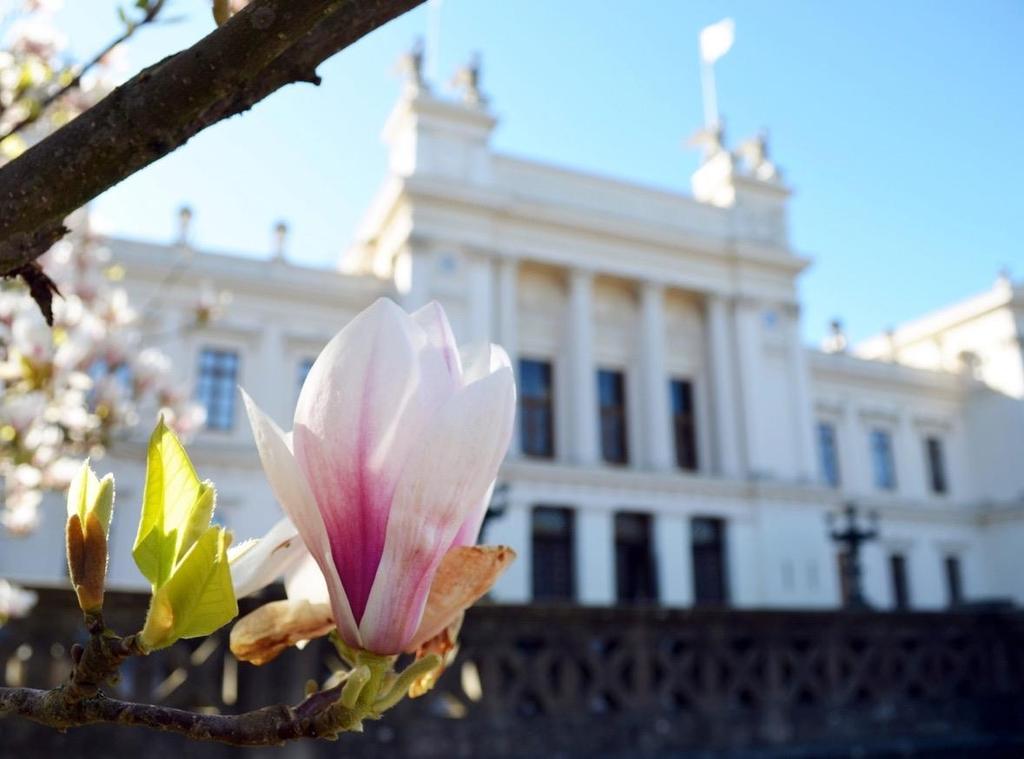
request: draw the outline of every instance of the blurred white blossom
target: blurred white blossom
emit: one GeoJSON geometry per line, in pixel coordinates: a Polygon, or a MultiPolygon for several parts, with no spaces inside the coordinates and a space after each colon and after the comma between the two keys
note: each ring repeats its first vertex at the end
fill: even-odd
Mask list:
{"type": "Polygon", "coordinates": [[[23,589],[4,579],[0,578],[0,626],[9,619],[25,616],[37,602],[37,594],[23,589]]]}
{"type": "MultiPolygon", "coordinates": [[[[46,326],[35,303],[18,284],[6,284],[0,292],[0,474],[4,481],[4,505],[0,512],[0,522],[11,532],[24,533],[34,528],[43,491],[66,489],[82,457],[101,455],[114,439],[145,416],[147,423],[159,412],[178,434],[187,437],[205,422],[204,409],[192,402],[173,375],[171,362],[158,348],[143,348],[137,315],[123,290],[109,275],[109,252],[91,235],[81,218],[73,225],[77,229],[40,259],[43,267],[58,285],[63,297],[55,300],[53,330],[46,326]]],[[[196,319],[205,318],[206,306],[198,302],[196,319]]]]}

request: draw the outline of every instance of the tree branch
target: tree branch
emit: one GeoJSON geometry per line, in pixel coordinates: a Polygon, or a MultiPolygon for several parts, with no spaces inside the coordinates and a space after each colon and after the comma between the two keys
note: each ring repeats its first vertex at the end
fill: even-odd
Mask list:
{"type": "Polygon", "coordinates": [[[8,275],[45,252],[67,216],[110,187],[186,143],[194,135],[220,121],[245,110],[287,84],[303,81],[318,83],[316,68],[322,61],[424,0],[257,0],[199,42],[139,73],[104,99],[0,169],[0,275],[8,275]]]}
{"type": "Polygon", "coordinates": [[[175,708],[124,701],[107,697],[100,688],[116,679],[119,668],[127,657],[147,654],[134,634],[122,638],[106,627],[101,614],[93,613],[84,617],[91,636],[85,647],[76,644],[71,648],[72,669],[65,683],[51,690],[0,687],[0,719],[16,715],[59,730],[99,723],[144,727],[178,733],[194,740],[214,741],[239,746],[271,746],[303,738],[336,738],[340,732],[359,731],[364,720],[378,718],[406,695],[413,681],[436,670],[442,662],[436,654],[419,658],[400,674],[390,672],[395,659],[358,651],[349,658],[352,666],[341,683],[329,689],[311,692],[298,706],[276,705],[234,715],[217,715],[192,712],[175,708]]]}
{"type": "Polygon", "coordinates": [[[341,687],[315,693],[296,706],[271,706],[235,715],[217,715],[191,712],[175,708],[121,701],[107,697],[101,693],[79,701],[67,701],[59,689],[48,691],[25,688],[0,687],[0,718],[8,715],[23,717],[59,730],[96,723],[108,723],[149,728],[181,734],[193,740],[215,741],[237,746],[271,746],[302,738],[332,738],[345,731],[358,730],[361,721],[369,715],[359,707],[349,709],[339,702],[341,687]]]}

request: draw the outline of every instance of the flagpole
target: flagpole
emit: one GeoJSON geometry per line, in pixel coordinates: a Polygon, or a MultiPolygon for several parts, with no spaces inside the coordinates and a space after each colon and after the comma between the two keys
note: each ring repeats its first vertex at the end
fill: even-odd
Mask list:
{"type": "Polygon", "coordinates": [[[426,63],[429,74],[429,79],[436,84],[440,81],[440,48],[441,26],[441,6],[442,0],[428,0],[427,49],[426,63]]]}
{"type": "Polygon", "coordinates": [[[704,114],[705,128],[712,129],[718,125],[718,118],[716,87],[713,64],[701,58],[701,76],[704,114]]]}

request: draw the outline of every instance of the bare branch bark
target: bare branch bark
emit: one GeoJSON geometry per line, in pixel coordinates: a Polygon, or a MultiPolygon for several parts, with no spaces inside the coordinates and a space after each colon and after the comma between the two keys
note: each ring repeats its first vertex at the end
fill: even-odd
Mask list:
{"type": "Polygon", "coordinates": [[[240,746],[271,746],[302,738],[333,738],[342,732],[358,730],[363,720],[377,717],[382,710],[370,700],[360,699],[347,706],[342,701],[343,685],[311,694],[297,706],[275,705],[236,715],[210,715],[162,706],[122,701],[107,697],[101,689],[116,678],[120,666],[128,657],[146,655],[135,636],[121,637],[106,627],[101,614],[85,615],[90,637],[85,647],[76,643],[71,649],[72,668],[65,683],[51,690],[0,687],[0,719],[17,716],[60,730],[100,723],[142,727],[178,733],[195,740],[215,741],[240,746]]]}
{"type": "Polygon", "coordinates": [[[304,81],[319,83],[316,68],[321,62],[424,0],[257,0],[197,44],[144,70],[90,109],[0,169],[0,275],[8,275],[44,253],[61,232],[63,219],[105,190],[172,151],[209,126],[245,110],[287,84],[304,81]]]}
{"type": "Polygon", "coordinates": [[[106,697],[102,693],[75,702],[63,697],[60,689],[49,691],[25,688],[4,688],[0,689],[0,720],[5,716],[18,716],[61,730],[90,724],[103,723],[145,727],[180,734],[194,740],[213,741],[238,746],[271,746],[302,738],[334,738],[340,733],[358,729],[366,710],[348,709],[339,702],[340,688],[314,693],[296,707],[277,705],[235,715],[217,715],[191,712],[175,708],[122,701],[106,697]]]}

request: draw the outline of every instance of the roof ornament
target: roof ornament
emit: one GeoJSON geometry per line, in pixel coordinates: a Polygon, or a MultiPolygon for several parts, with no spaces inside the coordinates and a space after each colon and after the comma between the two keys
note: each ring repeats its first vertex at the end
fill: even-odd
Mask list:
{"type": "Polygon", "coordinates": [[[822,347],[825,352],[832,353],[845,353],[848,348],[848,339],[842,321],[837,318],[831,321],[829,327],[829,335],[822,341],[822,347]]]}
{"type": "Polygon", "coordinates": [[[468,106],[481,107],[487,105],[487,98],[480,89],[481,77],[481,58],[479,53],[473,53],[469,61],[455,72],[451,83],[461,94],[463,102],[468,106]]]}
{"type": "Polygon", "coordinates": [[[735,152],[736,158],[742,162],[745,172],[762,181],[772,181],[780,179],[780,172],[775,164],[769,158],[769,135],[767,129],[762,129],[758,134],[744,141],[737,147],[735,152]]]}
{"type": "Polygon", "coordinates": [[[429,91],[429,87],[426,82],[423,75],[424,57],[424,44],[422,38],[417,38],[410,49],[400,57],[397,63],[397,69],[399,73],[405,80],[405,85],[407,93],[413,96],[422,92],[429,91]]]}
{"type": "Polygon", "coordinates": [[[702,150],[702,162],[706,162],[720,154],[726,152],[725,143],[725,127],[724,120],[720,118],[713,124],[704,126],[695,132],[689,139],[687,145],[702,150]]]}
{"type": "Polygon", "coordinates": [[[286,257],[289,228],[288,224],[283,220],[279,220],[274,226],[272,232],[272,260],[279,261],[284,261],[286,257]]]}

